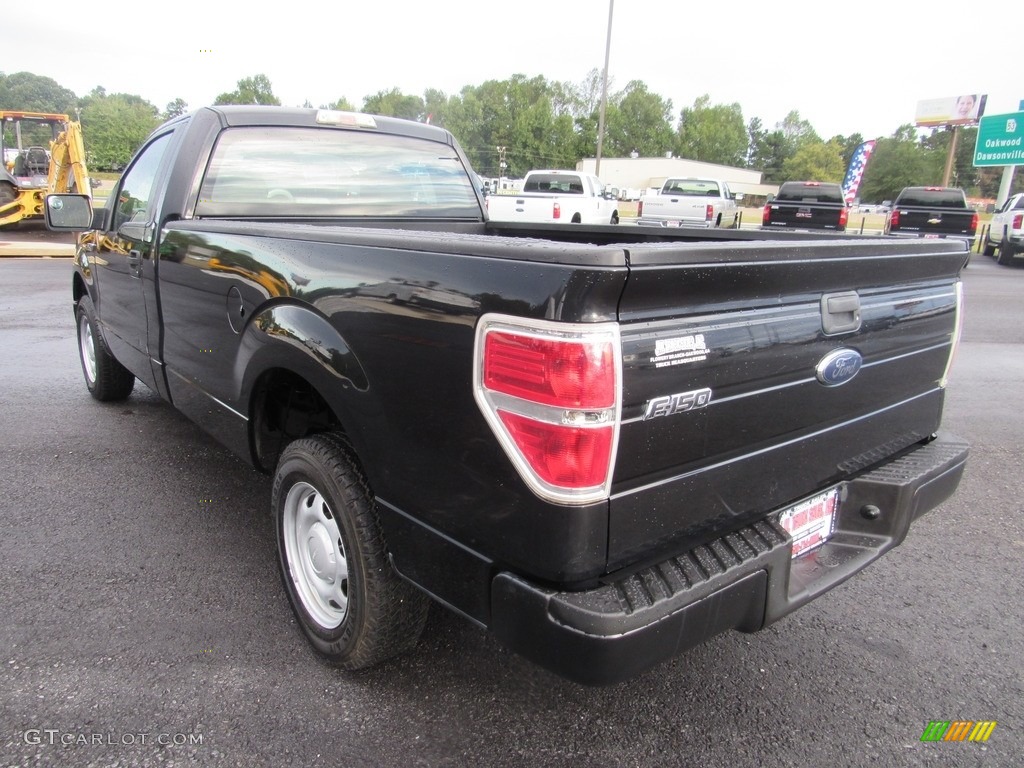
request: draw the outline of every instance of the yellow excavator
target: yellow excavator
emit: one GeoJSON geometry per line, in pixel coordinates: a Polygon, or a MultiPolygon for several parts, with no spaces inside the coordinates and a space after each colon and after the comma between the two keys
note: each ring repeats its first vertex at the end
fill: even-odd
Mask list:
{"type": "Polygon", "coordinates": [[[22,220],[42,219],[44,199],[47,194],[74,192],[91,196],[91,185],[86,167],[84,147],[80,124],[64,114],[0,110],[0,150],[3,160],[0,170],[0,227],[17,225],[22,220]]]}

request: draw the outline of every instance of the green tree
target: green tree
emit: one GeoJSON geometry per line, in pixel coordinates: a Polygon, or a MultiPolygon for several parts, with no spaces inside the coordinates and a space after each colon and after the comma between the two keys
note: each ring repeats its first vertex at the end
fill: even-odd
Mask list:
{"type": "Polygon", "coordinates": [[[177,98],[168,103],[163,114],[163,120],[169,120],[186,113],[188,110],[188,106],[186,101],[180,98],[177,98]]]}
{"type": "Polygon", "coordinates": [[[846,167],[843,158],[844,145],[834,138],[829,143],[805,141],[795,153],[783,162],[782,179],[786,181],[795,180],[806,180],[836,182],[842,182],[846,167]]]}
{"type": "Polygon", "coordinates": [[[72,91],[61,86],[54,79],[23,71],[7,75],[0,73],[0,109],[68,114],[74,117],[78,98],[72,91]]]}
{"type": "Polygon", "coordinates": [[[749,139],[740,105],[736,103],[729,105],[712,105],[708,94],[695,99],[693,106],[684,108],[681,112],[677,143],[677,151],[680,156],[688,159],[733,166],[742,166],[746,160],[749,139]]]}
{"type": "Polygon", "coordinates": [[[153,105],[136,95],[122,94],[107,95],[102,88],[97,88],[88,96],[83,99],[82,116],[82,133],[87,156],[87,164],[90,169],[111,171],[123,168],[146,138],[159,125],[159,110],[153,105]]]}
{"type": "Polygon", "coordinates": [[[421,97],[402,93],[397,87],[387,91],[380,91],[376,94],[366,97],[363,102],[362,111],[367,113],[394,117],[412,120],[421,120],[425,117],[424,110],[424,102],[421,97]]]}
{"type": "Polygon", "coordinates": [[[781,130],[787,142],[789,142],[794,152],[807,142],[820,142],[820,139],[809,122],[801,118],[798,111],[792,110],[776,127],[781,130]]]}
{"type": "Polygon", "coordinates": [[[673,109],[672,103],[649,91],[641,81],[631,81],[623,92],[616,95],[606,114],[606,130],[603,154],[613,157],[625,157],[635,150],[639,155],[647,157],[658,156],[673,148],[675,135],[671,122],[673,109]]]}
{"type": "Polygon", "coordinates": [[[244,105],[280,105],[280,101],[273,93],[272,85],[268,77],[264,74],[258,74],[252,77],[244,78],[239,80],[235,91],[222,93],[216,97],[214,104],[219,105],[239,104],[244,105]]]}
{"type": "Polygon", "coordinates": [[[342,97],[331,103],[326,105],[321,105],[320,109],[343,111],[352,112],[356,111],[356,107],[345,97],[342,97]]]}
{"type": "Polygon", "coordinates": [[[864,174],[860,191],[860,198],[865,201],[880,202],[884,200],[892,200],[903,187],[937,183],[935,175],[941,176],[943,159],[934,150],[930,151],[918,141],[916,127],[907,123],[896,130],[891,137],[879,139],[864,174]]]}

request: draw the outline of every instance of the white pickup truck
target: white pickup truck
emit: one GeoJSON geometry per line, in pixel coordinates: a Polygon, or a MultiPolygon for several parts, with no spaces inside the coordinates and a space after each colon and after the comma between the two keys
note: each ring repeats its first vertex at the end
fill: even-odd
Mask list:
{"type": "Polygon", "coordinates": [[[998,248],[998,263],[1002,265],[1012,264],[1015,258],[1024,256],[1024,193],[1019,193],[1010,197],[993,215],[984,241],[984,253],[989,256],[994,256],[998,248]]]}
{"type": "Polygon", "coordinates": [[[534,223],[615,224],[619,223],[618,202],[614,193],[606,192],[604,185],[597,176],[566,170],[535,170],[527,173],[523,181],[522,192],[510,195],[503,194],[491,195],[485,198],[490,221],[534,223]]]}
{"type": "Polygon", "coordinates": [[[657,194],[646,194],[638,205],[638,225],[673,227],[683,226],[709,228],[730,227],[735,225],[738,210],[734,195],[726,182],[710,179],[682,178],[668,178],[657,194]]]}

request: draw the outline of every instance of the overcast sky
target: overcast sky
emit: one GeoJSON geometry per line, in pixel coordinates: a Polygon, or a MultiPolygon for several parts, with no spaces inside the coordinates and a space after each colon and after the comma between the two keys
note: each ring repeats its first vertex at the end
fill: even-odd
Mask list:
{"type": "MultiPolygon", "coordinates": [[[[265,3],[110,1],[53,0],[45,4],[7,3],[0,13],[0,72],[26,71],[50,77],[81,97],[98,85],[111,92],[139,94],[162,110],[177,97],[193,108],[212,103],[218,94],[235,89],[238,79],[264,73],[284,106],[323,105],[344,96],[358,108],[365,96],[395,88],[415,96],[432,87],[454,95],[465,86],[522,75],[578,83],[604,64],[609,18],[609,0],[438,0],[434,2],[323,0],[265,3]]],[[[610,90],[621,89],[631,80],[642,80],[650,91],[672,101],[673,116],[707,92],[713,104],[740,104],[745,122],[757,116],[769,130],[794,109],[824,138],[861,133],[866,139],[891,135],[900,125],[913,122],[917,101],[970,93],[989,94],[986,115],[1017,111],[1024,93],[1017,39],[983,40],[969,22],[967,6],[895,1],[761,0],[614,0],[610,56],[610,90]]],[[[987,19],[1018,17],[1019,5],[1000,0],[971,6],[987,19]]]]}

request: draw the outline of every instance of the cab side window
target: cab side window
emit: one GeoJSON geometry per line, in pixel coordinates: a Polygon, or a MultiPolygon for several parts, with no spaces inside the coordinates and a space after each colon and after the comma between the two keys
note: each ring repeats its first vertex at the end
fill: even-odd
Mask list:
{"type": "Polygon", "coordinates": [[[171,134],[167,133],[157,138],[142,151],[122,178],[114,212],[113,227],[115,231],[123,224],[129,222],[147,221],[149,217],[149,207],[158,170],[169,143],[171,134]]]}

